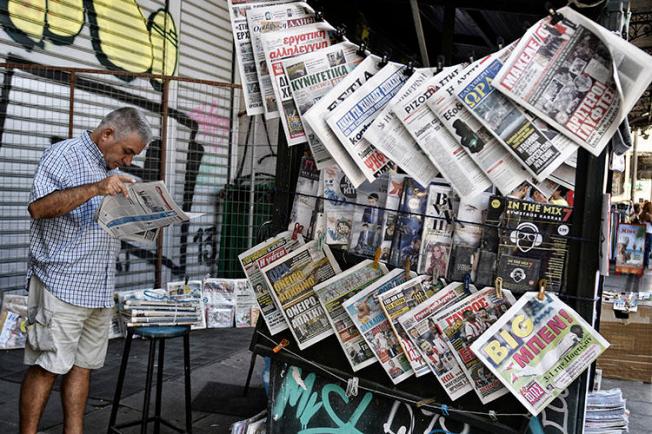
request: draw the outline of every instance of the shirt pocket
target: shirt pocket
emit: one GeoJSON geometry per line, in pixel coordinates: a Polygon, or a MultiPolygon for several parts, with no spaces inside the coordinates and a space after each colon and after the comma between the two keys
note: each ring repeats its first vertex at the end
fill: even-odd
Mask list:
{"type": "Polygon", "coordinates": [[[46,352],[55,351],[56,349],[53,336],[52,325],[53,312],[47,308],[41,307],[30,307],[28,311],[27,340],[30,346],[37,351],[46,352]]]}

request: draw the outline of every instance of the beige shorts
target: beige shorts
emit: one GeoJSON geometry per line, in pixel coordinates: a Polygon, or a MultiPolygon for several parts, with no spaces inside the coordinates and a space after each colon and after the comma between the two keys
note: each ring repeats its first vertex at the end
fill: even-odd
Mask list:
{"type": "Polygon", "coordinates": [[[97,369],[103,366],[107,350],[111,312],[111,308],[87,308],[66,303],[50,293],[36,276],[31,276],[28,300],[28,315],[27,338],[24,355],[24,363],[28,365],[38,365],[50,372],[57,374],[66,374],[74,365],[82,368],[97,369]]]}

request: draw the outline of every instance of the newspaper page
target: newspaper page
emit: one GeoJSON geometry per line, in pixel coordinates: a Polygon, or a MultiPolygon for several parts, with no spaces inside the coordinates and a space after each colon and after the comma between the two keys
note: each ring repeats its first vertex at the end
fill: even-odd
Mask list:
{"type": "Polygon", "coordinates": [[[634,105],[652,81],[652,57],[640,49],[568,7],[557,10],[565,18],[553,26],[550,16],[542,19],[527,31],[493,81],[494,87],[596,156],[600,154],[634,105]]]}
{"type": "Polygon", "coordinates": [[[406,66],[394,63],[389,63],[385,66],[331,112],[326,121],[365,177],[370,182],[388,170],[391,161],[365,139],[363,135],[379,113],[402,87],[408,77],[405,73],[406,66]]]}
{"type": "Polygon", "coordinates": [[[486,404],[509,392],[501,383],[480,361],[471,350],[471,345],[481,334],[515,303],[513,295],[507,290],[502,290],[502,298],[497,297],[495,288],[487,287],[436,314],[434,319],[438,329],[446,339],[447,344],[473,387],[481,402],[486,404]]]}
{"type": "Polygon", "coordinates": [[[382,152],[422,186],[426,186],[438,176],[438,172],[432,162],[421,150],[413,138],[400,121],[392,109],[393,105],[415,97],[417,93],[422,91],[425,83],[432,77],[434,70],[429,68],[415,70],[401,89],[380,112],[374,121],[368,128],[362,137],[382,152]]]}
{"type": "Polygon", "coordinates": [[[254,291],[248,279],[233,279],[235,302],[235,327],[239,328],[256,326],[253,318],[258,318],[258,308],[254,291]]]}
{"type": "Polygon", "coordinates": [[[455,93],[459,84],[468,77],[476,73],[481,65],[480,60],[471,64],[456,77],[455,84],[448,85],[441,88],[426,102],[445,127],[491,181],[504,195],[512,191],[524,181],[529,178],[529,174],[516,160],[471,114],[455,97],[455,93]]]}
{"type": "Polygon", "coordinates": [[[354,253],[361,256],[374,257],[377,248],[381,245],[383,234],[383,230],[384,208],[386,203],[389,174],[385,174],[372,183],[366,182],[361,185],[357,190],[357,203],[354,210],[353,217],[353,224],[350,250],[354,253]]]}
{"type": "Polygon", "coordinates": [[[163,181],[127,184],[128,198],[121,194],[113,196],[105,196],[96,216],[98,224],[107,232],[115,238],[122,238],[135,234],[153,230],[173,224],[186,222],[201,214],[186,213],[174,202],[163,181]]]}
{"type": "Polygon", "coordinates": [[[590,326],[581,316],[552,293],[546,293],[543,301],[539,300],[537,292],[527,292],[479,338],[471,345],[471,349],[476,356],[535,417],[559,395],[597,359],[599,355],[609,347],[609,343],[590,326]]]}
{"type": "Polygon", "coordinates": [[[356,294],[388,273],[386,266],[380,263],[375,266],[373,260],[365,260],[357,265],[318,285],[314,289],[326,313],[337,338],[354,372],[370,365],[377,361],[370,347],[347,314],[342,303],[356,294]]]}
{"type": "Polygon", "coordinates": [[[420,185],[411,178],[406,178],[395,230],[395,234],[390,255],[390,264],[394,266],[403,267],[407,267],[406,263],[409,258],[411,268],[417,269],[421,247],[424,215],[426,211],[428,192],[427,188],[420,185]]]}
{"type": "Polygon", "coordinates": [[[304,155],[301,160],[299,172],[296,185],[292,210],[290,216],[289,230],[293,230],[297,222],[302,228],[301,233],[306,238],[311,231],[311,228],[316,217],[317,197],[320,184],[320,172],[317,168],[314,159],[308,156],[304,155]]]}
{"type": "Polygon", "coordinates": [[[433,319],[435,314],[444,308],[461,300],[476,290],[473,286],[469,286],[469,293],[465,289],[465,283],[453,282],[442,289],[426,300],[398,318],[399,323],[409,338],[411,342],[428,364],[433,373],[452,401],[473,390],[471,385],[444,339],[438,330],[433,319]]]}
{"type": "MultiPolygon", "coordinates": [[[[358,47],[350,42],[342,42],[314,52],[284,60],[283,63],[292,93],[293,100],[302,120],[307,111],[339,82],[353,70],[364,58],[358,52],[358,47]]],[[[328,151],[306,122],[302,122],[302,126],[312,154],[321,169],[324,162],[333,162],[328,151]]]]}
{"type": "Polygon", "coordinates": [[[340,273],[341,269],[335,260],[328,246],[324,244],[318,249],[318,241],[312,241],[283,257],[262,269],[263,274],[271,289],[271,293],[281,310],[301,351],[335,333],[313,289],[317,285],[340,273]]]}
{"type": "Polygon", "coordinates": [[[296,250],[304,244],[303,237],[299,234],[295,240],[292,239],[292,231],[285,231],[263,242],[240,254],[238,258],[245,274],[254,290],[260,311],[271,335],[274,335],[288,328],[288,326],[279,308],[271,294],[270,288],[261,271],[261,269],[284,256],[296,250]]]}
{"type": "Polygon", "coordinates": [[[275,96],[268,67],[266,62],[264,48],[260,38],[262,34],[286,30],[314,23],[315,19],[314,11],[306,2],[294,2],[281,4],[269,5],[262,7],[253,8],[247,12],[247,20],[256,71],[265,113],[276,111],[275,96]]]}
{"type": "Polygon", "coordinates": [[[247,21],[247,12],[253,8],[276,4],[284,3],[288,0],[228,0],[228,7],[230,15],[233,36],[238,64],[239,72],[246,109],[248,116],[263,114],[264,110],[251,42],[249,29],[247,21]]]}
{"type": "Polygon", "coordinates": [[[406,174],[389,173],[389,178],[387,196],[385,207],[383,227],[382,231],[383,235],[380,246],[381,248],[381,260],[388,263],[390,262],[390,255],[398,221],[398,212],[405,182],[406,174]]]}
{"type": "Polygon", "coordinates": [[[24,348],[27,337],[28,312],[27,301],[27,296],[5,293],[2,299],[2,306],[0,310],[0,349],[4,350],[11,349],[24,348]]]}
{"type": "Polygon", "coordinates": [[[617,225],[616,238],[616,243],[617,247],[615,261],[615,270],[616,274],[632,274],[640,276],[644,275],[644,255],[645,249],[646,227],[644,224],[627,224],[621,223],[617,225]]]}
{"type": "Polygon", "coordinates": [[[389,321],[390,327],[393,333],[392,339],[396,340],[407,356],[409,362],[416,376],[420,377],[430,372],[428,365],[424,359],[406,335],[404,329],[398,324],[398,318],[412,309],[433,295],[435,291],[432,285],[430,276],[419,276],[378,295],[378,301],[382,310],[389,321]]]}
{"type": "Polygon", "coordinates": [[[235,279],[229,279],[209,278],[204,280],[202,293],[205,309],[207,328],[230,328],[234,325],[236,302],[235,283],[235,279]]]}
{"type": "MultiPolygon", "coordinates": [[[[470,198],[462,198],[459,205],[453,233],[453,240],[447,275],[449,281],[463,281],[467,273],[473,281],[477,283],[477,274],[473,267],[474,259],[480,246],[485,221],[491,193],[485,192],[470,198]]],[[[489,270],[491,274],[490,280],[493,277],[494,267],[489,270]]]]}
{"type": "Polygon", "coordinates": [[[265,95],[265,113],[266,119],[280,117],[289,145],[295,145],[306,141],[300,118],[293,101],[290,87],[283,66],[282,60],[298,55],[304,54],[322,49],[336,43],[338,38],[335,28],[325,22],[319,22],[287,30],[261,34],[261,40],[265,53],[265,59],[270,76],[274,95],[271,101],[265,95]],[[276,107],[268,106],[268,102],[275,102],[276,107]]]}
{"type": "Polygon", "coordinates": [[[349,299],[344,301],[342,305],[378,361],[394,384],[398,384],[414,374],[401,346],[392,339],[394,335],[387,319],[379,304],[377,296],[417,276],[411,271],[408,277],[403,269],[394,269],[384,276],[349,299]]]}
{"type": "Polygon", "coordinates": [[[200,280],[188,280],[184,281],[167,282],[167,292],[169,297],[179,301],[196,301],[199,303],[200,311],[199,320],[191,325],[191,329],[206,329],[205,303],[204,303],[202,291],[203,287],[203,282],[200,280]]]}
{"type": "Polygon", "coordinates": [[[326,240],[327,244],[348,246],[350,243],[353,224],[353,216],[357,195],[356,189],[337,164],[324,168],[324,211],[326,223],[326,240]]]}
{"type": "Polygon", "coordinates": [[[438,178],[440,182],[434,183],[429,186],[425,216],[417,272],[421,274],[432,275],[435,279],[446,276],[452,244],[453,221],[458,203],[458,199],[449,184],[438,178]]]}
{"type": "Polygon", "coordinates": [[[326,120],[332,111],[343,101],[351,95],[370,78],[379,71],[379,63],[380,59],[376,56],[371,55],[366,57],[363,61],[308,110],[304,115],[302,119],[319,140],[331,157],[331,160],[317,161],[318,169],[336,163],[346,175],[355,188],[365,181],[365,176],[328,125],[326,120]]]}
{"type": "Polygon", "coordinates": [[[473,197],[491,187],[491,182],[463,149],[460,144],[446,129],[427,104],[437,90],[444,86],[449,85],[462,70],[464,65],[459,65],[444,70],[424,83],[424,89],[416,93],[413,98],[407,98],[391,107],[396,116],[443,177],[448,180],[460,198],[473,197]]]}

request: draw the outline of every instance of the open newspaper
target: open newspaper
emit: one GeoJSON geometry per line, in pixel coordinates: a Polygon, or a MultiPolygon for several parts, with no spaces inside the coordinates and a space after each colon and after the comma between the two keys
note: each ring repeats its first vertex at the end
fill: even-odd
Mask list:
{"type": "Polygon", "coordinates": [[[600,154],[634,105],[652,81],[652,57],[640,49],[568,7],[558,10],[564,19],[553,25],[549,16],[539,21],[526,32],[493,82],[494,87],[596,156],[600,154]]]}
{"type": "MultiPolygon", "coordinates": [[[[365,132],[363,137],[392,160],[411,177],[425,187],[437,177],[438,171],[428,157],[421,150],[414,139],[397,117],[392,108],[394,104],[398,104],[407,99],[411,99],[424,89],[424,85],[433,74],[433,68],[416,69],[399,92],[385,106],[365,132]]],[[[427,98],[426,94],[420,98],[427,98]]]]}
{"type": "Polygon", "coordinates": [[[435,278],[446,276],[452,244],[453,221],[459,201],[449,184],[439,177],[439,182],[429,185],[426,209],[426,216],[424,220],[418,266],[418,273],[431,275],[435,278]]]}
{"type": "Polygon", "coordinates": [[[343,42],[316,51],[284,60],[283,64],[290,86],[295,105],[302,119],[303,130],[318,168],[323,168],[323,162],[333,162],[330,154],[318,137],[303,118],[307,111],[339,82],[353,70],[364,58],[358,52],[358,47],[350,42],[343,42]]]}
{"type": "Polygon", "coordinates": [[[390,160],[363,137],[364,133],[384,107],[402,87],[408,77],[405,73],[405,66],[394,63],[388,63],[349,97],[340,104],[331,112],[326,121],[358,167],[370,183],[389,168],[390,160]]]}
{"type": "Polygon", "coordinates": [[[457,303],[439,312],[434,319],[439,330],[445,338],[449,347],[474,389],[483,404],[487,404],[509,392],[496,377],[480,361],[471,350],[471,344],[477,340],[515,301],[511,292],[503,289],[501,298],[497,297],[495,288],[487,287],[469,296],[457,303]]]}
{"type": "Polygon", "coordinates": [[[436,313],[446,307],[461,300],[476,290],[473,286],[469,285],[469,292],[465,288],[465,283],[453,282],[434,294],[429,298],[398,318],[399,323],[409,338],[411,342],[427,363],[437,379],[449,396],[452,401],[473,390],[472,386],[454,357],[444,338],[438,330],[433,319],[436,313]]]}
{"type": "Polygon", "coordinates": [[[366,57],[363,61],[308,110],[303,116],[303,122],[308,125],[331,156],[331,159],[317,160],[318,169],[336,163],[346,175],[355,188],[365,181],[365,176],[328,125],[326,120],[332,111],[342,102],[351,95],[380,69],[378,65],[380,59],[376,56],[371,55],[366,57]]]}
{"type": "Polygon", "coordinates": [[[197,213],[186,213],[174,202],[163,181],[127,184],[128,198],[120,194],[113,196],[105,196],[97,213],[97,222],[102,228],[115,238],[146,241],[154,241],[152,233],[158,229],[177,223],[182,223],[201,215],[197,213]]]}
{"type": "Polygon", "coordinates": [[[460,198],[472,197],[491,187],[491,182],[482,171],[462,148],[460,144],[448,131],[427,104],[437,90],[444,86],[449,85],[462,70],[465,65],[459,65],[444,70],[424,83],[425,90],[416,93],[413,98],[407,98],[391,107],[398,119],[415,140],[418,145],[444,178],[450,183],[460,198]]]}
{"type": "Polygon", "coordinates": [[[328,246],[324,243],[320,248],[317,241],[312,241],[283,257],[262,269],[266,280],[271,289],[272,294],[281,310],[300,349],[302,350],[320,341],[334,333],[326,313],[313,289],[317,285],[340,273],[341,269],[335,260],[328,246]]]}
{"type": "Polygon", "coordinates": [[[360,333],[393,383],[397,384],[413,375],[412,370],[401,345],[389,345],[394,335],[390,327],[389,322],[379,304],[377,296],[415,277],[416,273],[410,272],[408,277],[402,269],[394,269],[387,274],[352,297],[345,301],[342,305],[360,333]]]}
{"type": "Polygon", "coordinates": [[[266,113],[276,112],[275,96],[268,67],[266,62],[264,48],[260,38],[262,34],[290,29],[309,24],[314,23],[315,19],[314,11],[307,3],[301,2],[288,3],[269,5],[253,8],[247,11],[247,20],[256,71],[266,113]]]}
{"type": "Polygon", "coordinates": [[[457,87],[456,96],[464,106],[512,155],[539,182],[544,181],[577,150],[577,145],[564,136],[555,132],[544,122],[534,118],[503,94],[495,90],[491,84],[515,45],[511,45],[482,59],[479,67],[473,74],[469,74],[457,87]]]}
{"type": "Polygon", "coordinates": [[[537,292],[527,292],[479,338],[471,345],[471,349],[475,354],[522,404],[535,416],[566,389],[609,345],[581,316],[551,293],[546,293],[543,301],[539,300],[537,292]]]}
{"type": "Polygon", "coordinates": [[[326,313],[337,338],[354,372],[370,365],[377,361],[369,345],[363,338],[341,304],[389,272],[383,263],[375,266],[372,260],[365,260],[357,265],[318,285],[314,289],[326,313]]]}

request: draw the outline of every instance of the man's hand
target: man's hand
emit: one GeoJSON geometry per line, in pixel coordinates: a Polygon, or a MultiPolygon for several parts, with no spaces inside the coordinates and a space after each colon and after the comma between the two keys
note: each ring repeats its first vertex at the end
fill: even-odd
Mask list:
{"type": "Polygon", "coordinates": [[[108,196],[106,195],[114,196],[117,194],[122,193],[126,197],[128,197],[128,187],[124,184],[128,183],[130,184],[135,182],[135,179],[129,176],[121,175],[112,175],[94,184],[97,189],[97,195],[108,196]]]}

